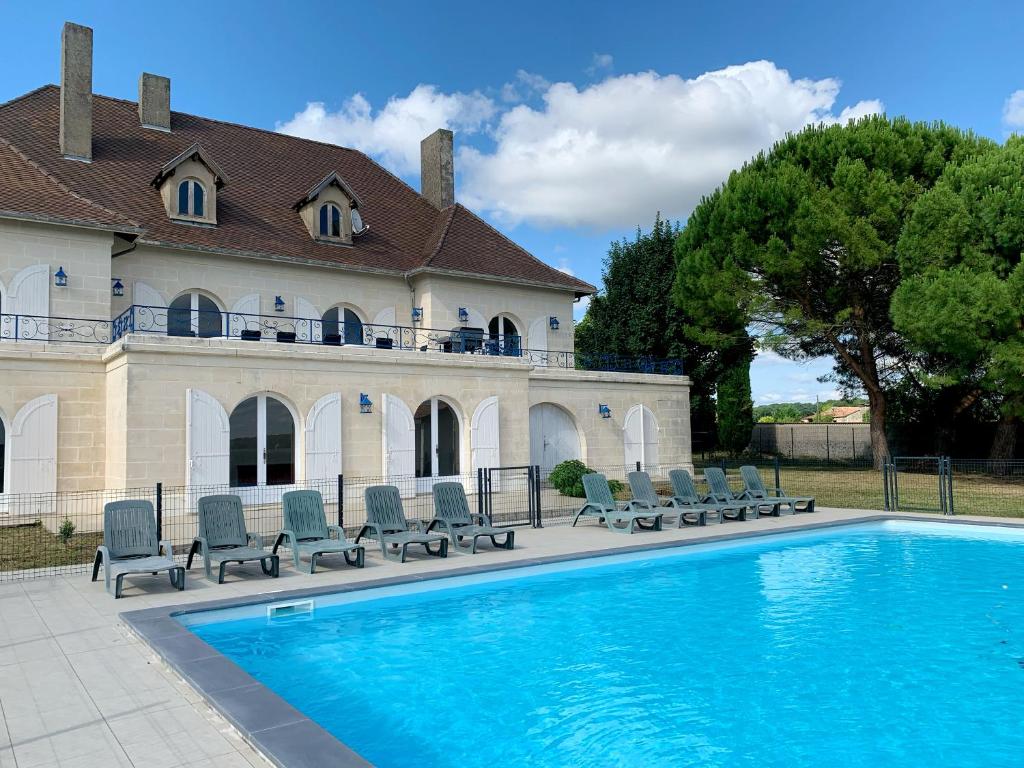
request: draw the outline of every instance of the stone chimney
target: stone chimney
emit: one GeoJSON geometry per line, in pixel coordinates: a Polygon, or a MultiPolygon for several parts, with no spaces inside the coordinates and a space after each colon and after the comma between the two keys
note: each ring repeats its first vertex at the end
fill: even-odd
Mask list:
{"type": "Polygon", "coordinates": [[[169,78],[147,73],[142,73],[139,79],[138,88],[138,110],[141,123],[143,127],[155,129],[169,132],[171,128],[170,121],[170,82],[169,78]]]}
{"type": "Polygon", "coordinates": [[[421,141],[421,194],[437,208],[442,209],[453,205],[455,201],[454,187],[453,132],[445,129],[439,129],[421,141]]]}
{"type": "Polygon", "coordinates": [[[66,21],[62,31],[61,62],[61,81],[59,143],[61,153],[67,158],[89,162],[92,158],[92,66],[93,29],[66,21]]]}

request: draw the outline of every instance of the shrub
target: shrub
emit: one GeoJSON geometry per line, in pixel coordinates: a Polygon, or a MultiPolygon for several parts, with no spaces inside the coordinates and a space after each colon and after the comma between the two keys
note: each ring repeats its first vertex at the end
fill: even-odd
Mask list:
{"type": "MultiPolygon", "coordinates": [[[[561,493],[566,496],[577,497],[584,497],[585,493],[582,482],[582,477],[594,471],[578,460],[567,460],[557,465],[551,472],[548,479],[551,484],[561,493]]],[[[608,480],[613,495],[621,491],[624,487],[620,481],[614,480],[608,480]]]]}
{"type": "Polygon", "coordinates": [[[58,534],[63,543],[67,545],[76,530],[75,524],[69,519],[65,517],[58,530],[58,534]]]}

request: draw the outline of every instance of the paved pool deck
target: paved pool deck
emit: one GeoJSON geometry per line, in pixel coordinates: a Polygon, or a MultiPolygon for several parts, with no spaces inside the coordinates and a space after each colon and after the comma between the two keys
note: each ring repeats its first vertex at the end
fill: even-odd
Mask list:
{"type": "MultiPolygon", "coordinates": [[[[225,584],[217,585],[200,576],[201,568],[190,571],[185,592],[174,591],[165,575],[126,580],[125,597],[116,601],[104,591],[102,579],[93,584],[86,573],[0,584],[0,768],[127,766],[138,768],[230,768],[268,765],[268,761],[122,621],[121,613],[234,598],[243,598],[309,588],[344,587],[396,577],[440,575],[470,566],[524,564],[530,561],[603,554],[640,546],[700,541],[725,534],[737,536],[876,518],[884,513],[865,510],[823,509],[811,514],[620,536],[590,521],[574,529],[564,525],[517,530],[515,551],[486,549],[474,556],[453,553],[446,560],[414,556],[405,564],[383,560],[379,550],[368,549],[365,569],[327,565],[311,576],[294,571],[282,558],[281,578],[274,580],[260,575],[258,565],[230,571],[225,584]]],[[[959,516],[927,520],[1015,525],[1014,519],[959,516]]],[[[884,512],[885,517],[922,518],[918,516],[884,512]]]]}

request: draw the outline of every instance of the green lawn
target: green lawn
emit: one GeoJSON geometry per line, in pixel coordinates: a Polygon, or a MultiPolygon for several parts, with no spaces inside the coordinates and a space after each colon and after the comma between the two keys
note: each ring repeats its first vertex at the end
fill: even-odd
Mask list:
{"type": "Polygon", "coordinates": [[[95,532],[72,535],[66,544],[59,536],[50,532],[40,523],[5,527],[0,527],[0,572],[5,571],[73,565],[92,563],[97,545],[102,544],[103,532],[95,532]]]}

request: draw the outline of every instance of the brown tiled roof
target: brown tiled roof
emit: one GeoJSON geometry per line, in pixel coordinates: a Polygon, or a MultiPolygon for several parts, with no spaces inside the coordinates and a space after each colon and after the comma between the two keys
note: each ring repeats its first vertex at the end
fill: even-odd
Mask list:
{"type": "Polygon", "coordinates": [[[586,294],[594,287],[544,264],[460,205],[439,212],[413,189],[359,151],[172,111],[170,133],[140,127],[136,103],[100,96],[93,97],[93,162],[87,163],[63,159],[58,148],[59,89],[51,84],[0,106],[0,139],[4,140],[0,164],[0,212],[20,212],[61,220],[89,222],[130,232],[142,228],[139,242],[180,248],[283,258],[402,273],[439,270],[551,285],[586,294]],[[198,142],[230,180],[218,193],[217,227],[204,227],[177,223],[168,218],[159,193],[150,183],[164,164],[198,142]],[[313,241],[293,206],[310,188],[334,170],[359,194],[361,213],[370,230],[348,246],[313,241]]]}

